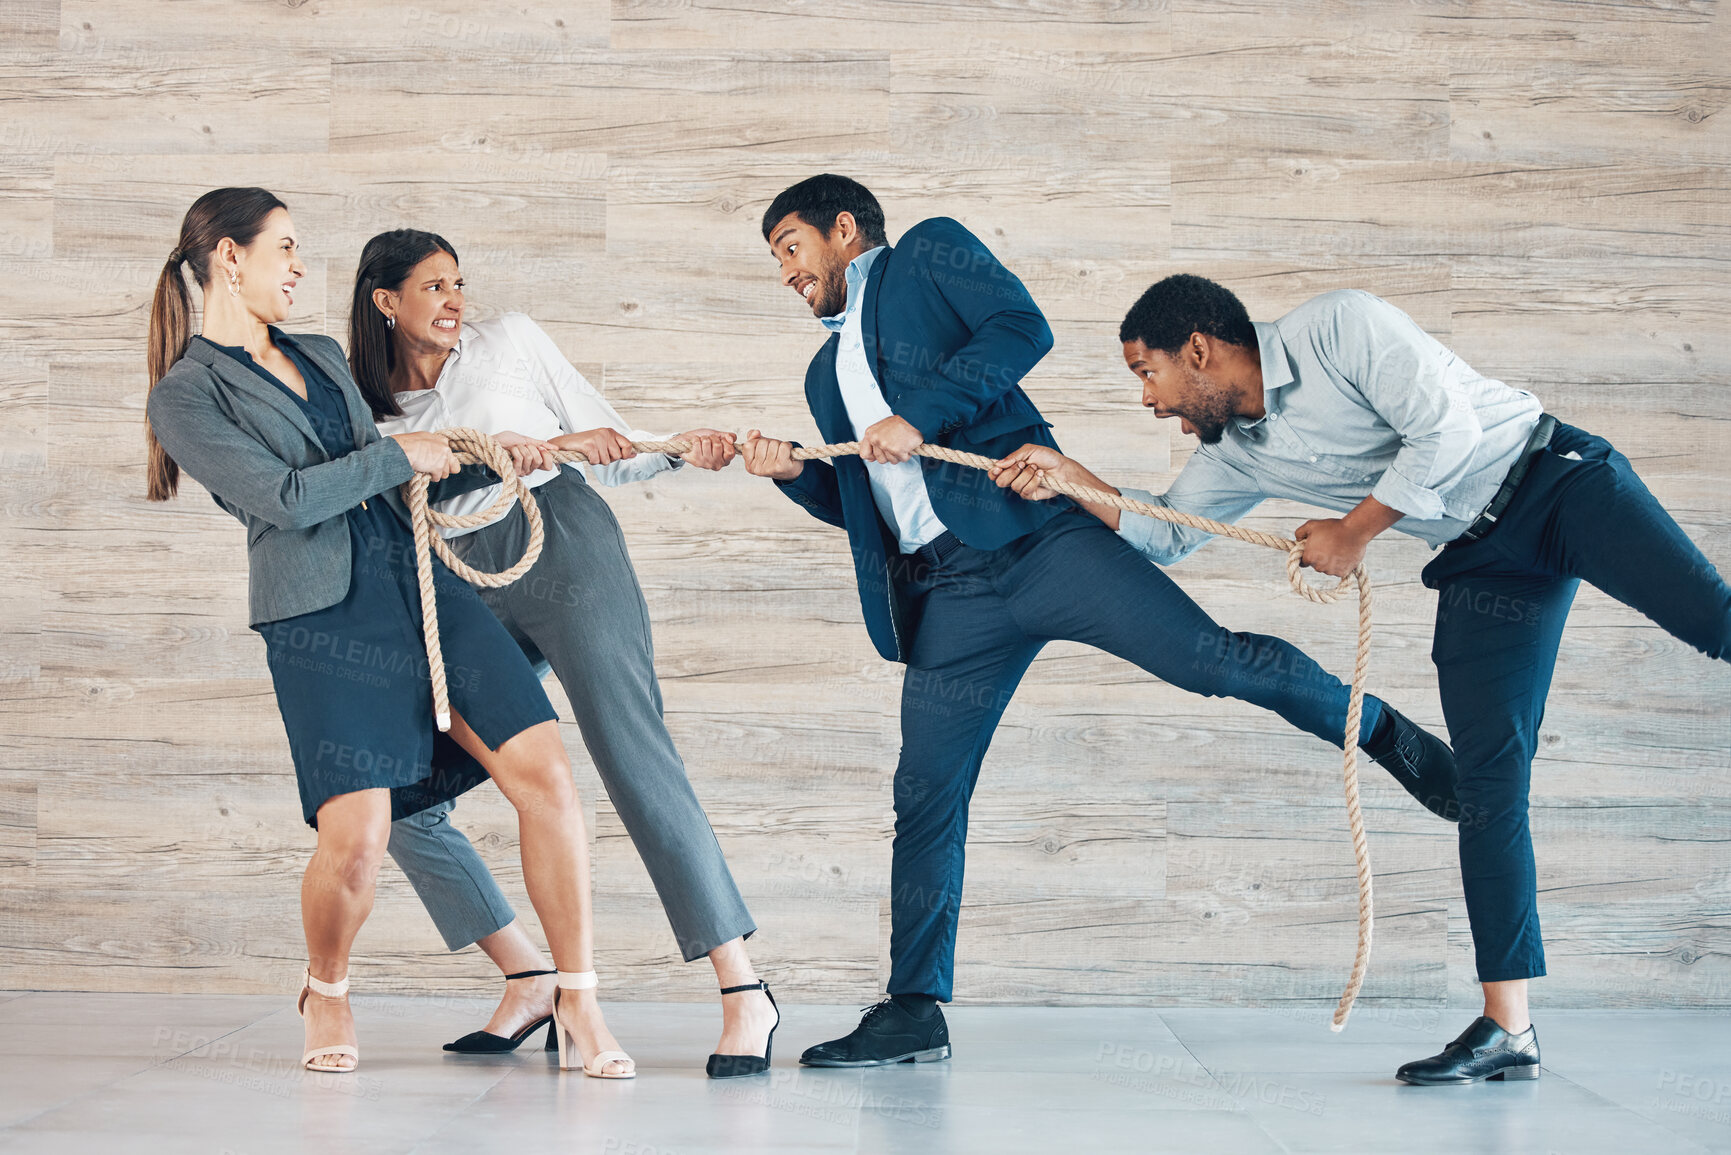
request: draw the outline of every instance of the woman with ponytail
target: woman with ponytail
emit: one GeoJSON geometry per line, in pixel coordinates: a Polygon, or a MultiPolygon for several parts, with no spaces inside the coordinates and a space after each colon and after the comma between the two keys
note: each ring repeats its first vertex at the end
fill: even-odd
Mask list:
{"type": "Polygon", "coordinates": [[[174,496],[181,467],[247,528],[251,623],[264,637],[267,661],[292,752],[304,818],[318,833],[302,887],[302,914],[309,959],[297,1007],[306,1018],[307,1069],[346,1073],[359,1062],[347,996],[350,948],[368,913],[392,821],[448,801],[490,776],[518,813],[524,879],[559,967],[555,1014],[562,1069],[578,1062],[594,1077],[627,1078],[635,1071],[606,1028],[594,991],[586,833],[553,711],[527,660],[471,589],[435,560],[435,587],[453,711],[450,735],[435,732],[419,625],[421,608],[408,513],[397,489],[419,473],[431,477],[443,497],[489,481],[478,469],[460,470],[445,438],[427,431],[381,437],[333,339],[282,332],[303,269],[292,220],[281,201],[261,188],[223,188],[207,193],[191,206],[157,286],[149,333],[149,496],[158,501],[174,496]],[[202,325],[195,337],[186,271],[203,291],[202,325]]]}
{"type": "MultiPolygon", "coordinates": [[[[382,429],[403,433],[464,426],[495,434],[526,458],[554,448],[580,450],[591,465],[558,467],[549,460],[524,461],[525,483],[534,488],[545,532],[541,558],[517,583],[480,593],[531,659],[550,663],[566,693],[607,793],[650,874],[685,961],[709,957],[721,989],[723,1034],[707,1065],[712,1078],[759,1074],[768,1069],[772,1036],[779,1018],[767,986],[758,980],[742,940],[756,930],[663,719],[648,613],[618,522],[590,482],[615,485],[655,476],[681,465],[679,458],[634,452],[630,442],[662,439],[631,428],[529,317],[517,312],[474,322],[465,316],[464,287],[454,247],[436,234],[404,229],[377,235],[363,249],[350,312],[350,364],[382,429]]],[[[448,1045],[451,1051],[513,1050],[547,1015],[554,994],[536,950],[467,838],[449,823],[447,805],[394,822],[389,851],[414,884],[452,951],[476,941],[506,976],[506,993],[487,1028],[448,1045]]],[[[482,570],[499,570],[522,555],[527,533],[526,516],[516,506],[474,531],[446,531],[457,554],[482,570]]],[[[690,445],[683,462],[718,470],[735,456],[732,435],[702,428],[678,436],[690,445]]],[[[467,493],[441,505],[446,512],[475,513],[492,504],[492,491],[467,493]]]]}

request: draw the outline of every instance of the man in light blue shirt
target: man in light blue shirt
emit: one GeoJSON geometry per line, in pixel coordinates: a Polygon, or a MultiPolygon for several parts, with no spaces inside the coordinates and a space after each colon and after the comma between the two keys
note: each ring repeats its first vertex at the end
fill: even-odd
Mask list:
{"type": "MultiPolygon", "coordinates": [[[[1438,547],[1457,538],[1488,504],[1538,423],[1542,408],[1536,396],[1481,376],[1394,306],[1362,290],[1342,290],[1315,297],[1273,323],[1253,322],[1263,412],[1190,422],[1203,443],[1164,497],[1127,489],[1126,496],[1224,521],[1236,521],[1267,497],[1287,497],[1347,513],[1369,496],[1383,508],[1402,511],[1400,529],[1438,547]]],[[[1125,514],[1119,534],[1155,562],[1171,565],[1199,547],[1210,535],[1137,514],[1125,514]]]]}
{"type": "MultiPolygon", "coordinates": [[[[1396,1077],[1422,1086],[1538,1076],[1540,1051],[1527,1009],[1527,981],[1545,973],[1527,807],[1531,763],[1565,618],[1581,579],[1632,606],[1712,658],[1731,659],[1731,589],[1607,441],[1546,416],[1533,395],[1479,375],[1397,308],[1365,292],[1341,291],[1315,297],[1272,324],[1254,323],[1231,291],[1200,277],[1179,274],[1155,284],[1131,309],[1119,331],[1126,362],[1143,382],[1143,404],[1199,438],[1201,445],[1164,495],[1124,489],[1123,496],[1216,520],[1237,521],[1267,497],[1292,498],[1342,513],[1298,526],[1306,565],[1338,577],[1353,572],[1374,536],[1394,526],[1443,549],[1422,573],[1425,585],[1440,592],[1433,655],[1456,761],[1460,860],[1485,1014],[1439,1055],[1404,1065],[1396,1077]]],[[[1054,496],[1046,477],[1120,493],[1049,446],[1028,445],[1002,459],[992,472],[998,484],[1036,501],[1054,496]]],[[[1199,547],[1208,535],[1147,516],[1081,503],[1153,562],[1171,564],[1199,547]]]]}

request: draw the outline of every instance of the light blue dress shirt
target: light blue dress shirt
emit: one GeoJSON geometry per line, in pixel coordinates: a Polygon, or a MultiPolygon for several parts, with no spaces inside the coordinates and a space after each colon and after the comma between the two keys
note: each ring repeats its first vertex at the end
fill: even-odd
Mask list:
{"type": "MultiPolygon", "coordinates": [[[[1438,547],[1456,538],[1489,503],[1529,438],[1543,410],[1536,396],[1480,375],[1392,304],[1356,289],[1318,295],[1272,324],[1256,323],[1267,415],[1255,421],[1234,417],[1217,445],[1201,445],[1163,496],[1126,488],[1126,497],[1225,522],[1235,522],[1268,497],[1283,497],[1345,513],[1370,495],[1405,514],[1395,527],[1438,547]]],[[[1171,564],[1213,536],[1127,511],[1121,518],[1119,534],[1157,564],[1171,564]]]]}
{"type": "MultiPolygon", "coordinates": [[[[872,265],[886,249],[881,245],[855,257],[845,269],[847,296],[843,313],[820,319],[826,329],[841,333],[836,361],[836,375],[842,399],[857,440],[872,425],[893,415],[864,349],[862,329],[863,289],[872,265]]],[[[865,463],[872,494],[881,517],[895,530],[902,553],[910,553],[942,535],[947,529],[936,515],[926,489],[922,468],[917,458],[900,464],[865,463]]]]}

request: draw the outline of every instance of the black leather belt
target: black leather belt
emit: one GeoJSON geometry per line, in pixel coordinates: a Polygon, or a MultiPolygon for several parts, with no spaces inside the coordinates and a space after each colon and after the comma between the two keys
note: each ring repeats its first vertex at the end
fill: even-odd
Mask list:
{"type": "Polygon", "coordinates": [[[1542,414],[1525,446],[1510,469],[1499,489],[1485,509],[1455,541],[1460,542],[1472,542],[1483,538],[1494,528],[1513,500],[1534,458],[1548,446],[1558,424],[1557,418],[1548,414],[1542,414]]]}
{"type": "Polygon", "coordinates": [[[919,558],[929,566],[938,566],[951,554],[963,544],[951,531],[946,530],[936,538],[913,551],[913,555],[919,558]]]}

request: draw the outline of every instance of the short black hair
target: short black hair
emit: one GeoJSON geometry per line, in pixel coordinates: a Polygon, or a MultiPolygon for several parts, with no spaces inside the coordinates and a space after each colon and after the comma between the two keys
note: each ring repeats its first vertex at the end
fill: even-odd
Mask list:
{"type": "Polygon", "coordinates": [[[1147,289],[1126,314],[1119,331],[1120,342],[1140,341],[1150,349],[1173,355],[1197,332],[1234,345],[1255,348],[1259,341],[1245,306],[1230,290],[1211,280],[1191,274],[1176,274],[1163,279],[1147,289]]]}
{"type": "Polygon", "coordinates": [[[881,206],[869,189],[851,178],[834,174],[824,173],[803,180],[782,191],[772,202],[763,216],[762,229],[766,242],[774,226],[790,213],[798,215],[802,221],[826,235],[833,229],[838,215],[844,211],[852,214],[863,240],[868,248],[887,244],[884,215],[881,206]]]}

